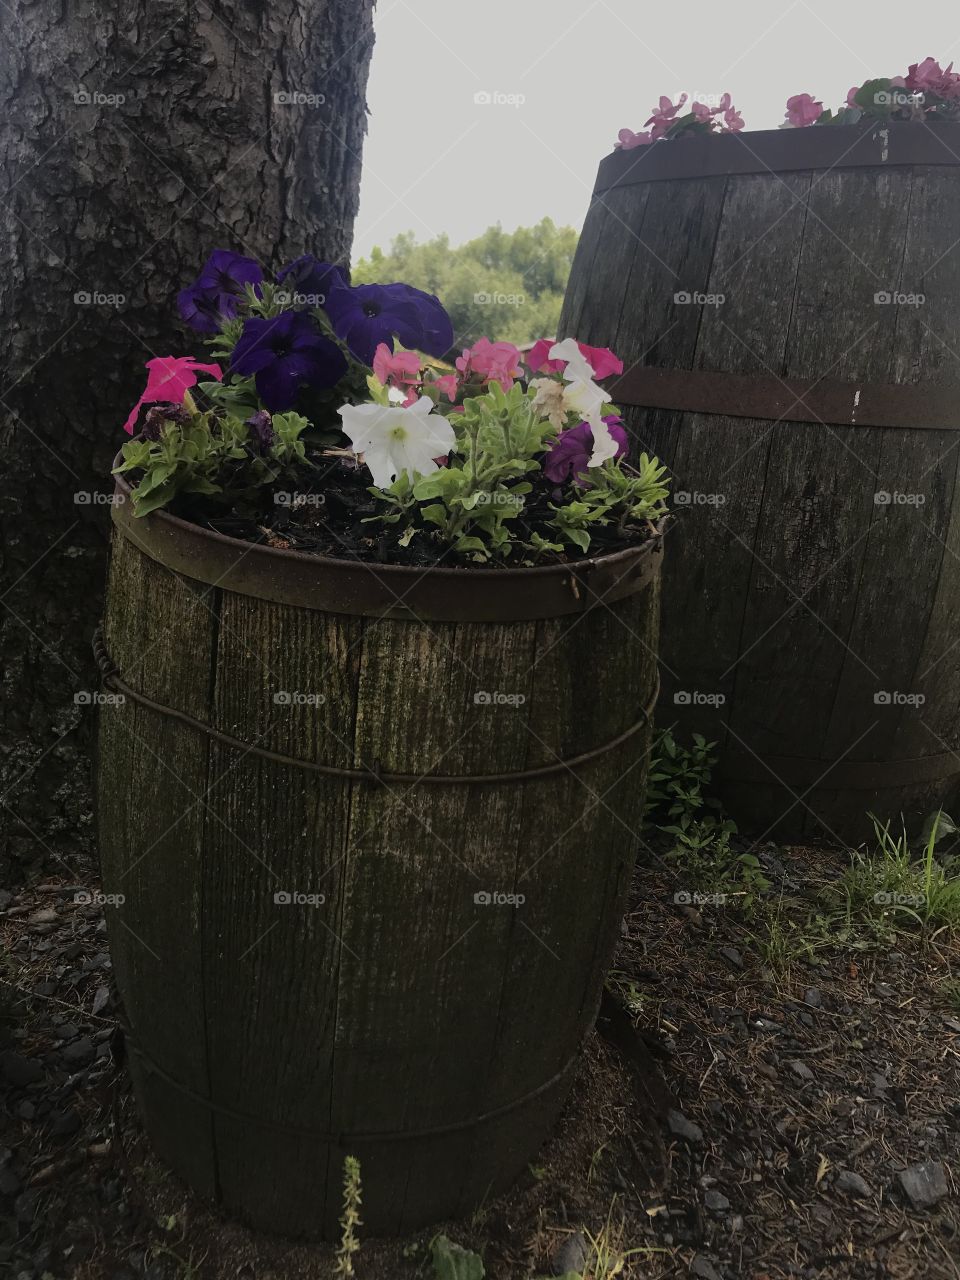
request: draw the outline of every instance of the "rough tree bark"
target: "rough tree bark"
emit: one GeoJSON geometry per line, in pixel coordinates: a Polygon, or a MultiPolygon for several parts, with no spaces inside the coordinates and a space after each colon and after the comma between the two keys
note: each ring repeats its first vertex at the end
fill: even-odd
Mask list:
{"type": "Polygon", "coordinates": [[[202,353],[198,335],[185,335],[173,299],[213,246],[249,253],[270,266],[308,249],[331,260],[347,261],[357,207],[374,0],[226,0],[213,4],[151,0],[102,5],[88,0],[43,1],[0,9],[0,159],[3,175],[0,304],[4,357],[0,382],[0,845],[7,870],[62,855],[89,821],[87,748],[90,713],[74,696],[94,687],[88,646],[99,613],[105,562],[110,459],[121,439],[120,427],[143,381],[143,363],[155,354],[202,353]]]}

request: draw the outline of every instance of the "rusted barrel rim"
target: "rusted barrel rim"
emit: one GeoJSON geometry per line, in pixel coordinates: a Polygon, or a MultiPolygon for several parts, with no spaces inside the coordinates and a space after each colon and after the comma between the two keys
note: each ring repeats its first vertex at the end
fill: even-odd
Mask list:
{"type": "Polygon", "coordinates": [[[618,150],[601,160],[594,190],[596,196],[612,189],[661,180],[715,177],[740,174],[777,174],[791,171],[920,165],[960,165],[960,123],[942,122],[935,124],[872,121],[868,124],[816,126],[798,129],[778,129],[719,135],[700,134],[666,140],[628,150],[618,150]]]}
{"type": "Polygon", "coordinates": [[[612,553],[568,563],[516,568],[411,567],[328,557],[241,541],[158,510],[141,519],[132,515],[131,488],[123,476],[116,476],[116,498],[111,511],[117,530],[146,555],[170,569],[209,586],[274,602],[327,612],[413,621],[490,622],[521,621],[583,613],[639,592],[659,576],[663,546],[660,530],[645,543],[612,553]]]}

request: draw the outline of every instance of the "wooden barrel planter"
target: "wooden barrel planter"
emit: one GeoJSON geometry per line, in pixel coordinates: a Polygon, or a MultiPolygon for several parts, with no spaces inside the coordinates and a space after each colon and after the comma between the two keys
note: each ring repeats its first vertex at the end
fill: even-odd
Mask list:
{"type": "Polygon", "coordinates": [[[638,847],[656,674],[660,541],[570,566],[501,570],[370,566],[241,543],[161,513],[134,520],[121,482],[105,619],[96,647],[107,687],[126,700],[100,709],[98,812],[104,892],[124,899],[107,908],[112,955],[127,1020],[130,1068],[143,1119],[156,1150],[194,1188],[259,1229],[297,1237],[335,1237],[345,1155],[361,1160],[364,1231],[389,1235],[469,1211],[513,1182],[533,1158],[568,1095],[580,1045],[594,1022],[638,847]]]}
{"type": "Polygon", "coordinates": [[[560,331],[618,351],[626,368],[615,394],[637,439],[672,468],[675,507],[684,508],[669,533],[672,573],[664,588],[660,721],[719,739],[722,792],[733,814],[759,833],[858,839],[867,833],[866,811],[909,822],[955,800],[960,772],[960,506],[957,489],[960,430],[960,125],[902,125],[828,127],[691,138],[613,154],[602,161],[568,289],[560,331]]]}

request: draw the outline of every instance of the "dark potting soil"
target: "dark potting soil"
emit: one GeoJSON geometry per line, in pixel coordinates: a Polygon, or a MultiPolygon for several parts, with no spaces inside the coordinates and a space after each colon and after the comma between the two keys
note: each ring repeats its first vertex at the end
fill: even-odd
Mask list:
{"type": "MultiPolygon", "coordinates": [[[[456,552],[433,531],[417,531],[405,547],[398,544],[400,527],[383,524],[376,518],[385,508],[371,493],[369,473],[349,459],[317,453],[308,454],[317,469],[300,473],[296,488],[279,483],[256,499],[248,499],[229,507],[206,498],[182,497],[169,507],[171,514],[239,540],[329,557],[416,567],[431,567],[441,563],[450,567],[520,566],[534,562],[521,550],[506,560],[480,562],[456,552]]],[[[629,526],[625,535],[618,529],[598,529],[591,533],[591,546],[586,556],[573,546],[565,553],[546,553],[537,559],[537,565],[572,562],[647,542],[656,532],[653,523],[629,526]]],[[[557,488],[541,474],[530,478],[534,488],[527,496],[523,512],[512,524],[527,537],[535,530],[548,540],[558,540],[546,523],[557,500],[557,488]]]]}

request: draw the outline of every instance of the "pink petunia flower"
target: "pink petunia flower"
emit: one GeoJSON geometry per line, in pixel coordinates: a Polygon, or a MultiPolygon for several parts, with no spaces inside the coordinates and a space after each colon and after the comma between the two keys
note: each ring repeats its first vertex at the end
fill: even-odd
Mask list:
{"type": "Polygon", "coordinates": [[[404,387],[420,382],[421,360],[417,353],[406,351],[392,352],[386,343],[380,343],[376,349],[373,361],[373,371],[378,380],[385,386],[394,385],[404,387]]]}
{"type": "Polygon", "coordinates": [[[199,363],[191,356],[171,357],[156,357],[147,362],[148,378],[146,388],[134,407],[124,425],[126,434],[132,434],[140,408],[146,403],[165,403],[182,404],[189,389],[196,385],[198,372],[206,373],[218,381],[222,381],[223,375],[220,365],[199,363]]]}
{"type": "Polygon", "coordinates": [[[648,144],[653,140],[650,132],[644,132],[638,133],[625,128],[619,131],[616,147],[622,149],[627,150],[648,144]]]}
{"type": "Polygon", "coordinates": [[[435,386],[453,402],[458,394],[459,384],[459,380],[456,374],[451,373],[437,377],[433,381],[433,385],[435,386]]]}
{"type": "Polygon", "coordinates": [[[732,107],[730,107],[723,112],[723,125],[720,132],[728,132],[735,133],[741,131],[744,127],[744,121],[740,112],[732,107]]]}
{"type": "Polygon", "coordinates": [[[790,125],[797,127],[807,127],[814,124],[823,112],[823,103],[814,99],[810,94],[805,93],[792,96],[787,101],[786,117],[790,125]]]}
{"type": "Polygon", "coordinates": [[[456,367],[464,377],[472,373],[477,374],[486,382],[497,381],[506,392],[512,386],[515,379],[520,376],[521,352],[514,344],[507,342],[491,342],[488,338],[482,337],[470,348],[464,349],[463,353],[456,361],[456,367]]]}
{"type": "Polygon", "coordinates": [[[714,110],[705,103],[696,100],[691,107],[691,111],[697,121],[703,123],[709,122],[714,114],[714,110]]]}

